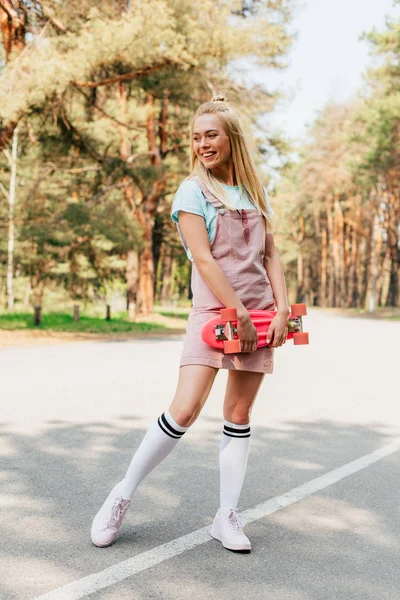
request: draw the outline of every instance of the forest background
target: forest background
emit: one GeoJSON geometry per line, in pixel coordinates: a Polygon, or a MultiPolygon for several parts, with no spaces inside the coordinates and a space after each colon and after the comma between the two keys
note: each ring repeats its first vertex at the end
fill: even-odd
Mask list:
{"type": "Polygon", "coordinates": [[[365,34],[379,63],[365,74],[367,86],[350,102],[327,105],[309,130],[309,140],[294,160],[292,144],[283,136],[270,134],[265,117],[275,109],[281,94],[268,88],[268,83],[248,85],[242,74],[250,67],[285,69],[293,40],[290,26],[298,3],[293,0],[111,0],[100,3],[89,0],[76,2],[0,0],[1,43],[0,48],[0,311],[16,325],[15,315],[49,313],[63,310],[76,317],[107,305],[131,322],[153,313],[156,306],[190,306],[190,266],[169,215],[174,192],[189,172],[188,120],[200,103],[222,93],[240,113],[250,146],[275,209],[275,238],[285,269],[290,302],[307,302],[309,306],[336,307],[374,312],[381,307],[399,307],[400,209],[399,168],[400,98],[400,22],[388,19],[385,30],[365,34]]]}

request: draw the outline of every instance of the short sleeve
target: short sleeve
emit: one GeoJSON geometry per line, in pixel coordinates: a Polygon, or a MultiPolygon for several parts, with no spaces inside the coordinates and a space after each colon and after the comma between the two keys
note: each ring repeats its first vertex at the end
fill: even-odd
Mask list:
{"type": "Polygon", "coordinates": [[[175,195],[173,200],[171,212],[171,219],[177,224],[179,220],[179,211],[189,212],[197,215],[205,217],[204,202],[202,193],[197,183],[191,180],[182,182],[175,195]]]}

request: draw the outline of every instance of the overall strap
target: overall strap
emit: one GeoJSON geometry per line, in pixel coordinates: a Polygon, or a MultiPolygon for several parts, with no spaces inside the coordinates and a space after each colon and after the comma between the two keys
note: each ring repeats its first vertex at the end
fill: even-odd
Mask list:
{"type": "Polygon", "coordinates": [[[184,180],[187,181],[191,180],[195,182],[199,186],[207,201],[211,204],[217,209],[223,208],[224,204],[214,196],[202,181],[195,175],[191,175],[184,180]]]}

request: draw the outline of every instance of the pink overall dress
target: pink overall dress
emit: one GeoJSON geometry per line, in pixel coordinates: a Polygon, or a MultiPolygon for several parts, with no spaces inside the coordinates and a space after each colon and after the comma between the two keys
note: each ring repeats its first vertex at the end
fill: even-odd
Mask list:
{"type": "MultiPolygon", "coordinates": [[[[217,210],[215,238],[211,244],[211,254],[223,271],[246,309],[260,310],[274,310],[275,304],[272,288],[263,263],[265,250],[265,219],[258,209],[250,210],[231,210],[226,208],[207,188],[196,176],[187,178],[196,181],[206,198],[217,210]],[[247,236],[245,230],[246,215],[248,230],[247,236]]],[[[197,266],[193,263],[191,283],[193,295],[193,305],[188,319],[186,335],[180,361],[180,366],[195,364],[211,366],[215,368],[269,373],[273,373],[273,349],[265,347],[250,353],[224,354],[222,350],[212,348],[202,340],[200,332],[203,324],[218,314],[223,306],[204,281],[197,266]]],[[[178,229],[183,245],[188,248],[178,224],[178,229]]]]}

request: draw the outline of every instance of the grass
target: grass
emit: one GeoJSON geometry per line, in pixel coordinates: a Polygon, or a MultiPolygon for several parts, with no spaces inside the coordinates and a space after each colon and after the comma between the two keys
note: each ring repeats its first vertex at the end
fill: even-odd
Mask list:
{"type": "Polygon", "coordinates": [[[47,330],[67,332],[108,333],[147,332],[152,331],[166,330],[167,329],[163,324],[140,322],[128,322],[126,318],[120,314],[107,321],[103,318],[81,315],[79,322],[75,322],[71,315],[59,312],[49,313],[43,313],[41,326],[34,326],[33,313],[15,312],[13,313],[0,313],[0,330],[27,330],[32,329],[42,331],[47,330]]]}
{"type": "Polygon", "coordinates": [[[188,319],[189,313],[187,312],[176,312],[159,310],[157,313],[163,316],[186,320],[188,319]]]}

